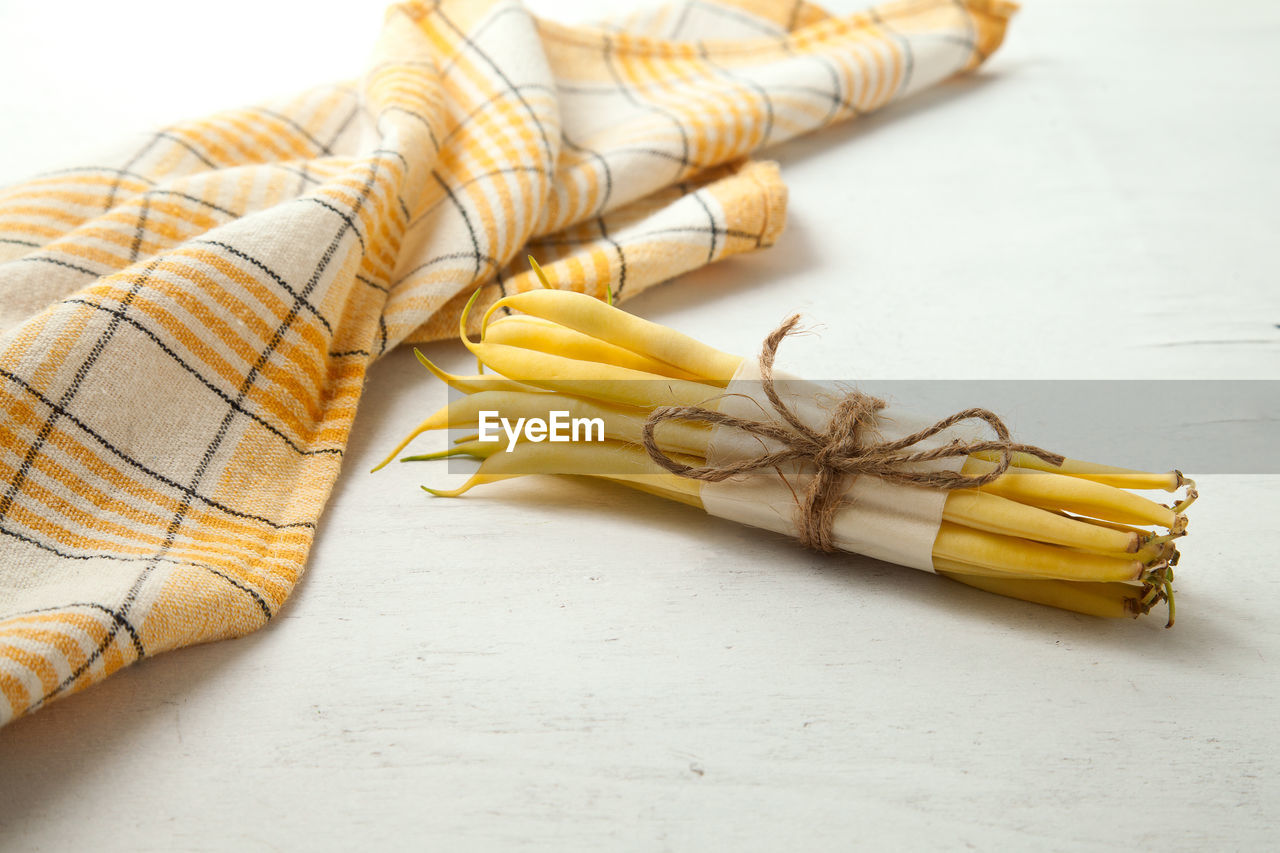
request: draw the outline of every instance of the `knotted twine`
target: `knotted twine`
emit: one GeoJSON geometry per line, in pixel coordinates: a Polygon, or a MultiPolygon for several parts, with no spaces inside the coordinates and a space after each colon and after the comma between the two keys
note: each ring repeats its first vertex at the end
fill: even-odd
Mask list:
{"type": "Polygon", "coordinates": [[[1015,452],[1026,453],[1058,467],[1065,457],[1034,446],[1013,442],[1008,428],[996,414],[984,408],[966,408],[902,438],[878,442],[865,436],[886,404],[882,399],[852,390],[839,401],[824,431],[815,430],[802,421],[777,393],[773,376],[773,364],[780,341],[793,332],[801,317],[794,314],[765,339],[759,360],[761,388],[782,422],[771,419],[753,420],[698,406],[667,406],[654,409],[643,426],[643,444],[652,460],[675,475],[707,482],[719,482],[738,475],[799,460],[811,464],[816,469],[802,498],[797,496],[796,536],[804,546],[825,552],[833,552],[832,525],[849,480],[866,474],[891,483],[944,490],[973,489],[992,482],[1008,471],[1015,452]],[[780,445],[780,449],[717,466],[691,466],[673,459],[660,448],[655,436],[656,425],[674,419],[737,429],[780,445]],[[917,464],[993,451],[1001,456],[995,468],[984,474],[966,475],[950,470],[918,470],[917,464]],[[985,421],[997,438],[965,441],[957,438],[933,449],[911,450],[917,444],[959,423],[971,420],[985,421]]]}

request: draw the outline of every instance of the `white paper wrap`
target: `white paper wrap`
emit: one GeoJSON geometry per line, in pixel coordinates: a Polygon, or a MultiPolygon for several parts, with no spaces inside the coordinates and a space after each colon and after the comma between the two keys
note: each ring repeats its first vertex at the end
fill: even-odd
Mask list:
{"type": "MultiPolygon", "coordinates": [[[[931,552],[941,521],[947,492],[939,489],[887,483],[870,475],[855,478],[833,520],[832,539],[837,548],[933,573],[931,552]]],[[[815,468],[807,462],[795,462],[777,469],[762,470],[703,485],[700,496],[706,512],[720,517],[793,536],[797,535],[797,498],[804,495],[815,468]]],[[[845,391],[834,385],[805,381],[775,370],[776,389],[783,402],[808,426],[823,431],[845,391]]],[[[781,420],[762,391],[758,360],[745,359],[718,405],[719,411],[752,420],[781,420]]],[[[752,458],[779,448],[774,442],[719,424],[713,430],[707,449],[707,465],[713,467],[752,458]]],[[[925,418],[891,407],[880,410],[868,439],[895,440],[935,423],[938,418],[925,418]]],[[[947,444],[953,437],[974,438],[977,430],[959,425],[912,447],[915,451],[947,444]]],[[[960,470],[963,457],[918,464],[913,470],[960,470]]]]}

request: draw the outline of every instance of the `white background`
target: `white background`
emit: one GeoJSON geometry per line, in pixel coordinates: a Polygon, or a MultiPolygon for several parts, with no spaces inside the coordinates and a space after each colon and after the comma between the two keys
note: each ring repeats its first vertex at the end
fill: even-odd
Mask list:
{"type": "MultiPolygon", "coordinates": [[[[257,635],[153,658],[0,731],[0,849],[345,849],[380,844],[467,849],[775,850],[922,847],[1001,849],[1263,849],[1278,825],[1279,476],[1204,476],[1179,572],[1179,625],[1165,632],[1161,616],[1110,623],[1018,603],[873,561],[812,555],[779,538],[607,485],[544,479],[499,484],[457,501],[430,499],[416,487],[448,479],[443,469],[409,464],[366,473],[403,433],[445,398],[405,351],[373,367],[346,461],[303,580],[279,616],[257,635]]],[[[774,149],[791,190],[790,227],[776,248],[705,269],[627,303],[629,308],[739,354],[754,352],[764,334],[795,309],[821,321],[821,334],[788,344],[786,367],[814,378],[1280,378],[1276,244],[1280,215],[1280,6],[1267,1],[1226,3],[1033,0],[1013,22],[1006,45],[982,71],[867,118],[774,149]]],[[[360,73],[381,21],[381,6],[254,2],[42,4],[0,2],[0,181],[18,180],[134,131],[360,73]]],[[[541,0],[532,8],[570,23],[630,4],[541,0]]],[[[440,343],[428,353],[450,368],[466,368],[461,347],[440,343]]]]}

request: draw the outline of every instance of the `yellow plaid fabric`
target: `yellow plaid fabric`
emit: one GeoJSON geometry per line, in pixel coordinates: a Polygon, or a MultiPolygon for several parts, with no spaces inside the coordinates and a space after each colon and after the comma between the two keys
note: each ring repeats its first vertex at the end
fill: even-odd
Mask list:
{"type": "Polygon", "coordinates": [[[715,259],[772,244],[784,223],[785,192],[774,164],[745,160],[755,150],[873,109],[981,63],[1000,43],[1014,5],[998,0],[905,0],[839,19],[796,0],[688,0],[609,24],[577,29],[534,19],[514,0],[450,0],[393,6],[368,74],[359,84],[320,87],[295,98],[164,127],[134,146],[0,190],[0,701],[0,722],[91,684],[147,654],[252,632],[276,614],[302,572],[320,513],[337,474],[369,362],[403,341],[444,338],[455,328],[460,304],[480,285],[486,300],[533,286],[522,259],[527,251],[544,260],[555,284],[620,299],[715,259]]]}

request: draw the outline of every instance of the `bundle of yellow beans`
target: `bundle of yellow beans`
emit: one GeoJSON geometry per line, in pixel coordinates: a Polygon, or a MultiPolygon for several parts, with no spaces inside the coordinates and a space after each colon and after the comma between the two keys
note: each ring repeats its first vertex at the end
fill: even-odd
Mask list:
{"type": "MultiPolygon", "coordinates": [[[[455,490],[426,490],[437,496],[455,497],[480,484],[534,473],[596,476],[753,524],[749,517],[722,513],[709,506],[713,486],[734,500],[736,483],[750,475],[718,477],[725,483],[704,480],[710,444],[724,425],[681,415],[738,395],[727,393],[745,361],[581,293],[549,288],[504,296],[483,316],[479,343],[465,335],[466,312],[459,330],[466,345],[492,373],[462,376],[447,374],[419,355],[426,367],[464,396],[427,418],[378,467],[384,466],[421,432],[442,429],[481,429],[442,452],[405,457],[405,461],[464,455],[481,460],[477,473],[455,490]],[[510,430],[510,423],[537,425],[540,432],[510,430]],[[557,425],[566,428],[559,440],[542,441],[557,425]],[[506,434],[494,434],[494,416],[504,418],[506,434]]],[[[1033,602],[1102,617],[1140,616],[1165,601],[1173,624],[1172,569],[1179,557],[1174,542],[1186,532],[1185,510],[1196,498],[1194,484],[1179,472],[1149,473],[1067,459],[1006,442],[976,443],[942,477],[942,489],[908,485],[893,495],[935,494],[941,513],[926,530],[924,568],[974,587],[1033,602]],[[1153,490],[1184,493],[1180,499],[1166,506],[1136,492],[1153,490]]],[[[895,556],[844,544],[850,518],[835,515],[835,546],[895,560],[895,556]]],[[[876,518],[892,531],[897,511],[891,501],[876,518]]]]}

